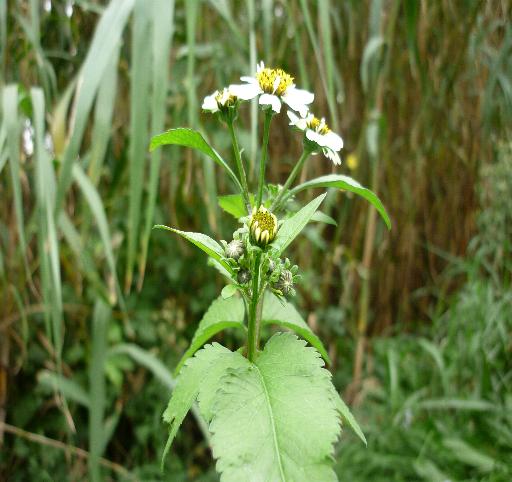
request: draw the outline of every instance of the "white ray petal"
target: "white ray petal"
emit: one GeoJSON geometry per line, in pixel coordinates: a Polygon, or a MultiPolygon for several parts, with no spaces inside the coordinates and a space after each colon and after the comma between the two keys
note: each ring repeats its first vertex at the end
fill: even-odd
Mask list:
{"type": "Polygon", "coordinates": [[[290,86],[285,92],[282,97],[283,101],[292,109],[300,113],[301,117],[306,117],[308,110],[308,106],[314,99],[314,94],[307,91],[290,86]]]}
{"type": "Polygon", "coordinates": [[[311,141],[316,143],[317,144],[321,147],[325,147],[325,142],[322,135],[313,130],[307,128],[306,133],[306,138],[311,141]]]}
{"type": "Polygon", "coordinates": [[[281,109],[281,102],[278,96],[271,94],[264,94],[259,97],[259,104],[262,105],[270,105],[271,107],[274,112],[279,113],[281,109]]]}
{"type": "Polygon", "coordinates": [[[343,147],[343,141],[341,137],[337,134],[333,132],[328,132],[328,133],[324,135],[325,140],[326,144],[325,145],[334,151],[338,151],[342,149],[343,147]]]}
{"type": "Polygon", "coordinates": [[[303,131],[307,128],[307,122],[305,118],[301,118],[297,116],[294,112],[291,111],[287,111],[287,114],[290,120],[290,124],[288,125],[294,126],[303,131]]]}
{"type": "Polygon", "coordinates": [[[334,163],[334,165],[341,165],[341,160],[337,152],[335,152],[327,148],[324,148],[323,151],[324,155],[334,163]]]}
{"type": "Polygon", "coordinates": [[[229,86],[229,91],[238,98],[242,100],[250,100],[254,98],[258,95],[263,92],[260,88],[258,84],[250,83],[246,84],[234,84],[229,86]]]}
{"type": "Polygon", "coordinates": [[[219,110],[216,98],[219,92],[215,91],[214,93],[210,95],[205,97],[203,101],[202,108],[203,110],[212,112],[216,112],[219,110]]]}

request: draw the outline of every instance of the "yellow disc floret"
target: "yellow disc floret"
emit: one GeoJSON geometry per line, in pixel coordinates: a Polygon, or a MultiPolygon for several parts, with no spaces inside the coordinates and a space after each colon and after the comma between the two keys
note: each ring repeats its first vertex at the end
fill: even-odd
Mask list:
{"type": "Polygon", "coordinates": [[[229,93],[228,89],[224,89],[218,93],[215,97],[215,99],[220,110],[221,109],[226,107],[230,107],[234,106],[237,100],[237,97],[229,93]]]}
{"type": "Polygon", "coordinates": [[[266,93],[270,94],[283,95],[288,87],[293,84],[293,77],[281,69],[262,68],[256,75],[256,79],[257,79],[261,89],[266,93]]]}
{"type": "Polygon", "coordinates": [[[324,119],[321,119],[321,120],[314,116],[311,117],[311,118],[307,120],[307,127],[312,130],[314,130],[320,134],[324,135],[331,131],[330,130],[330,129],[327,124],[326,124],[324,119]]]}
{"type": "Polygon", "coordinates": [[[255,243],[262,247],[264,247],[274,240],[278,229],[278,224],[276,216],[269,211],[262,205],[258,210],[254,206],[249,222],[249,227],[251,238],[255,243]]]}

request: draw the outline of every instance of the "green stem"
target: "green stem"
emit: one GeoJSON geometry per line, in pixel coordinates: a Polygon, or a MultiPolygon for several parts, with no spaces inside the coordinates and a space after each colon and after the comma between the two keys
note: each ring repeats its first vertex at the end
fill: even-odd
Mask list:
{"type": "Polygon", "coordinates": [[[255,333],[256,341],[255,346],[256,344],[256,350],[259,350],[259,345],[261,329],[261,325],[263,305],[266,286],[264,282],[262,288],[260,291],[259,298],[257,303],[256,314],[256,326],[255,333]]]}
{"type": "Polygon", "coordinates": [[[307,159],[311,154],[311,150],[304,149],[303,153],[293,169],[278,195],[275,199],[270,209],[272,211],[277,210],[283,198],[287,192],[290,186],[297,176],[301,170],[304,164],[307,159]]]}
{"type": "Polygon", "coordinates": [[[252,292],[249,306],[248,323],[248,337],[247,341],[248,349],[247,356],[250,362],[254,361],[258,343],[258,314],[259,284],[261,254],[259,251],[256,255],[252,272],[252,292]]]}
{"type": "Polygon", "coordinates": [[[250,205],[249,192],[246,174],[241,156],[237,138],[234,129],[233,121],[228,121],[227,124],[230,132],[232,144],[234,152],[235,160],[242,187],[242,195],[249,214],[251,210],[250,205]]]}
{"type": "Polygon", "coordinates": [[[263,136],[262,153],[260,163],[259,180],[257,197],[256,202],[256,206],[258,209],[262,202],[264,181],[265,181],[265,174],[266,164],[268,156],[268,146],[270,130],[270,125],[272,118],[273,113],[271,109],[268,109],[265,114],[263,136]]]}

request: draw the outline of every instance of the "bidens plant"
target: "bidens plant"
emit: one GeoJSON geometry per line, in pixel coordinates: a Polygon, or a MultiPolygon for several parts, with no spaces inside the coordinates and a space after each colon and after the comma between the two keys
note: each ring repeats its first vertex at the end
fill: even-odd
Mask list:
{"type": "Polygon", "coordinates": [[[341,431],[341,423],[347,423],[364,442],[364,435],[331,382],[331,375],[323,366],[329,359],[323,344],[288,300],[295,295],[295,287],[300,281],[299,268],[284,256],[285,250],[314,217],[326,194],[321,194],[296,212],[289,210],[298,203],[289,203],[298,193],[309,188],[332,187],[352,192],[365,198],[376,207],[389,227],[389,217],[376,195],[345,175],[326,175],[292,187],[305,162],[311,155],[322,153],[336,165],[340,163],[339,152],[344,144],[341,137],[331,131],[325,122],[309,113],[308,108],[314,98],[313,94],[296,88],[292,77],[281,69],[271,69],[259,63],[254,77],[241,77],[245,84],[229,86],[204,98],[203,110],[216,115],[229,131],[233,147],[234,169],[205,140],[199,132],[184,128],[172,129],[151,139],[151,148],[171,144],[195,148],[220,165],[233,182],[237,193],[219,198],[220,206],[239,220],[240,226],[229,239],[218,242],[203,233],[187,232],[161,225],[155,227],[169,230],[185,238],[207,254],[212,265],[226,278],[227,284],[201,320],[190,346],[177,367],[177,383],[163,418],[170,426],[169,438],[164,452],[165,456],[185,416],[195,402],[211,433],[210,443],[222,481],[269,481],[323,482],[337,480],[333,468],[333,446],[341,431]],[[303,152],[283,186],[267,185],[264,181],[272,116],[279,114],[284,102],[289,108],[290,125],[303,135],[303,152]],[[242,102],[256,98],[263,114],[263,135],[257,184],[254,195],[250,191],[244,163],[235,132],[235,125],[242,102]],[[217,343],[206,344],[216,333],[229,328],[240,330],[245,336],[245,345],[233,352],[217,343]],[[279,325],[288,331],[275,334],[261,347],[261,330],[264,325],[279,325]]]}

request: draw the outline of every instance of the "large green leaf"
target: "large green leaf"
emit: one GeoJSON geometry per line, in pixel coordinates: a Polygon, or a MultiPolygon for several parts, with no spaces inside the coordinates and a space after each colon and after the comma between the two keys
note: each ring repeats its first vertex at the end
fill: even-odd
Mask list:
{"type": "Polygon", "coordinates": [[[229,273],[233,273],[232,268],[223,260],[224,254],[221,245],[207,235],[200,233],[182,231],[163,225],[155,225],[153,229],[162,229],[170,231],[180,235],[199,248],[215,260],[226,269],[229,273]]]}
{"type": "Polygon", "coordinates": [[[254,364],[247,362],[243,368],[229,370],[221,380],[212,405],[211,439],[214,457],[218,459],[217,468],[223,482],[256,481],[291,481],[326,482],[337,480],[332,467],[333,445],[340,432],[340,423],[332,393],[331,373],[322,368],[323,362],[318,352],[291,333],[280,333],[271,338],[254,364]]]}
{"type": "Polygon", "coordinates": [[[150,152],[163,145],[177,145],[196,149],[208,156],[215,162],[225,169],[239,189],[242,193],[242,188],[238,179],[235,174],[223,158],[209,145],[198,131],[188,128],[174,128],[152,137],[150,144],[150,152]]]}
{"type": "Polygon", "coordinates": [[[286,328],[294,331],[319,351],[326,362],[331,363],[327,352],[321,341],[313,332],[292,304],[286,302],[282,303],[273,293],[266,293],[263,306],[262,319],[262,324],[277,324],[286,328]]]}
{"type": "Polygon", "coordinates": [[[347,176],[343,175],[332,174],[316,178],[299,185],[294,188],[289,192],[289,196],[297,194],[297,193],[306,189],[322,187],[328,188],[332,187],[351,192],[363,197],[375,207],[382,217],[389,229],[391,228],[391,224],[389,216],[385,208],[379,198],[370,190],[364,187],[355,180],[347,176]]]}
{"type": "Polygon", "coordinates": [[[244,307],[243,300],[238,297],[231,297],[227,299],[219,297],[212,303],[200,322],[190,346],[183,356],[178,365],[175,373],[179,373],[184,363],[204,344],[217,333],[227,328],[240,328],[244,329],[243,319],[244,315],[244,307]]]}
{"type": "Polygon", "coordinates": [[[288,219],[286,219],[280,228],[272,246],[275,249],[281,254],[286,248],[298,235],[310,220],[322,202],[326,195],[325,193],[317,197],[288,219]]]}
{"type": "Polygon", "coordinates": [[[163,453],[162,462],[166,455],[183,420],[202,389],[212,390],[208,380],[217,380],[230,367],[234,367],[243,366],[246,359],[236,352],[232,352],[228,349],[216,343],[211,345],[207,345],[196,353],[194,357],[187,360],[178,378],[168,406],[163,415],[164,421],[170,424],[169,437],[163,453]]]}

